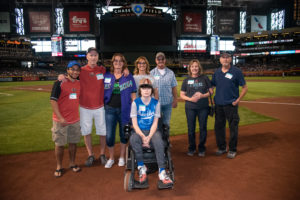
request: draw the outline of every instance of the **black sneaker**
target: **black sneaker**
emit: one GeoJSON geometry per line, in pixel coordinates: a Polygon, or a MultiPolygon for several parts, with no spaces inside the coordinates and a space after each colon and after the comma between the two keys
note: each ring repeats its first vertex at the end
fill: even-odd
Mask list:
{"type": "Polygon", "coordinates": [[[105,165],[107,161],[107,160],[104,154],[103,154],[101,155],[100,155],[99,159],[101,163],[101,165],[105,165]]]}
{"type": "Polygon", "coordinates": [[[89,156],[86,161],[85,164],[87,167],[88,167],[92,166],[95,160],[95,157],[92,155],[93,156],[89,156]]]}
{"type": "Polygon", "coordinates": [[[222,149],[218,149],[218,151],[216,153],[217,157],[218,156],[225,154],[227,151],[227,149],[221,150],[222,149]]]}

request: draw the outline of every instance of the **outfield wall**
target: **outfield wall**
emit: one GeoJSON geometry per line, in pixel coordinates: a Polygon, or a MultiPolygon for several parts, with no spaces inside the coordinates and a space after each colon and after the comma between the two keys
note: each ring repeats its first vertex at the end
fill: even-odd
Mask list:
{"type": "Polygon", "coordinates": [[[0,82],[6,82],[23,81],[41,81],[45,80],[43,81],[50,80],[57,80],[57,76],[1,76],[0,78],[0,82]]]}
{"type": "MultiPolygon", "coordinates": [[[[247,72],[243,72],[244,76],[248,77],[263,76],[299,76],[300,74],[300,70],[292,70],[286,71],[281,70],[277,71],[261,71],[247,72]]],[[[57,80],[57,76],[0,76],[0,82],[5,82],[24,81],[42,81],[53,80],[57,80]]],[[[175,71],[176,76],[180,76],[179,77],[189,75],[186,73],[176,73],[175,71]]],[[[206,73],[204,74],[211,75],[215,72],[210,72],[212,71],[208,72],[204,72],[206,73]]]]}

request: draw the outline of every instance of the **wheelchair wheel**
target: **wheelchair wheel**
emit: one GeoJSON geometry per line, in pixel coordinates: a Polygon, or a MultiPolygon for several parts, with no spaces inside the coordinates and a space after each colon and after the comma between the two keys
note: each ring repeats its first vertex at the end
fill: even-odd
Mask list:
{"type": "Polygon", "coordinates": [[[125,157],[125,161],[126,165],[125,164],[125,169],[131,169],[131,160],[129,146],[126,147],[125,157]]]}
{"type": "Polygon", "coordinates": [[[168,161],[167,166],[169,170],[169,175],[170,177],[173,181],[174,183],[175,181],[174,167],[173,162],[171,158],[171,154],[169,150],[167,154],[168,156],[168,161]]]}
{"type": "Polygon", "coordinates": [[[128,192],[132,191],[133,181],[133,179],[131,175],[131,171],[130,170],[126,170],[125,172],[124,179],[124,190],[128,192]]]}

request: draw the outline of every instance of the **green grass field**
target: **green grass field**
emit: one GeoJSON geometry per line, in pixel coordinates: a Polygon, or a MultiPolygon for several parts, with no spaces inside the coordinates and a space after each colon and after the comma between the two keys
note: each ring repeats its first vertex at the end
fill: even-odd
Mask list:
{"type": "MultiPolygon", "coordinates": [[[[35,82],[24,82],[0,83],[0,140],[0,154],[10,154],[39,151],[50,150],[54,148],[54,145],[51,139],[52,113],[49,101],[50,93],[28,91],[14,90],[11,88],[16,86],[45,85],[53,84],[53,81],[37,81],[35,82]]],[[[244,100],[251,100],[269,97],[290,96],[300,96],[300,83],[262,82],[248,82],[249,91],[244,100]]],[[[184,107],[184,103],[180,102],[177,109],[173,109],[171,123],[171,135],[186,134],[187,132],[187,127],[184,107]]],[[[258,123],[275,120],[275,119],[255,113],[245,108],[240,107],[239,111],[241,119],[240,125],[244,125],[258,123]]],[[[213,118],[209,117],[208,124],[208,129],[212,131],[214,122],[213,118]]],[[[93,144],[99,144],[99,137],[97,137],[93,130],[93,144]]],[[[179,80],[178,91],[180,91],[181,83],[179,80]]],[[[84,146],[83,139],[82,139],[79,145],[84,146]]],[[[119,141],[118,136],[116,141],[119,141]]],[[[299,80],[298,78],[294,80],[299,80]]]]}

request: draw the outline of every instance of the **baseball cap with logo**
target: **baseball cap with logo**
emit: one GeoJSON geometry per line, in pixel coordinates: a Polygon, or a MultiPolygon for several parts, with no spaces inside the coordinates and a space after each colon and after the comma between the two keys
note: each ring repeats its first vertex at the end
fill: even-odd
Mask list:
{"type": "Polygon", "coordinates": [[[158,52],[156,55],[156,59],[159,58],[165,58],[165,54],[162,52],[158,52]]]}
{"type": "Polygon", "coordinates": [[[80,69],[81,65],[76,61],[74,60],[72,61],[71,61],[68,63],[67,68],[70,68],[74,66],[75,65],[77,65],[80,69]]]}
{"type": "Polygon", "coordinates": [[[139,87],[142,88],[152,88],[153,90],[152,81],[151,80],[147,78],[142,78],[144,79],[141,79],[139,83],[140,83],[139,87]]]}
{"type": "Polygon", "coordinates": [[[98,50],[94,47],[89,47],[91,48],[88,48],[86,53],[88,54],[89,53],[92,51],[96,51],[98,54],[98,50]]]}

